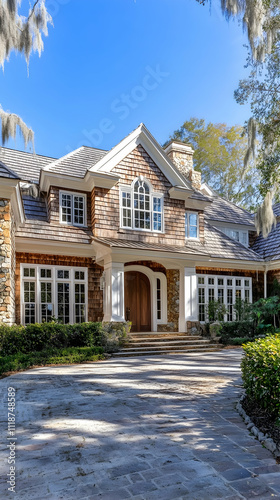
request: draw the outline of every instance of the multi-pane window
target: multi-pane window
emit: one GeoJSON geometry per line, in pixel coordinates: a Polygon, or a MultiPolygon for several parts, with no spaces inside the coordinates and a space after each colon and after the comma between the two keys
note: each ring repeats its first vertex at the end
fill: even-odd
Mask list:
{"type": "Polygon", "coordinates": [[[185,237],[188,238],[198,238],[198,214],[195,212],[186,212],[185,215],[185,237]]]}
{"type": "Polygon", "coordinates": [[[162,318],[162,312],[161,308],[162,304],[161,289],[161,281],[158,277],[157,279],[157,320],[161,320],[162,318]]]}
{"type": "Polygon", "coordinates": [[[49,322],[54,316],[64,323],[78,323],[87,321],[87,268],[75,268],[36,266],[21,264],[21,285],[22,293],[21,297],[22,317],[22,324],[28,324],[38,322],[49,322]]]}
{"type": "Polygon", "coordinates": [[[219,229],[232,239],[241,243],[245,246],[248,247],[249,245],[248,230],[243,230],[235,229],[227,227],[219,227],[219,229]]]}
{"type": "Polygon", "coordinates": [[[86,196],[81,194],[71,193],[60,191],[60,222],[62,223],[79,226],[86,226],[86,196]]]}
{"type": "Polygon", "coordinates": [[[85,322],[85,284],[83,283],[75,283],[75,323],[80,323],[85,322]]]}
{"type": "Polygon", "coordinates": [[[226,313],[224,317],[224,321],[235,321],[234,306],[238,301],[240,299],[248,302],[252,302],[252,278],[219,276],[198,275],[197,279],[198,283],[198,303],[199,321],[208,321],[208,305],[215,300],[224,305],[226,309],[226,313]]]}
{"type": "Polygon", "coordinates": [[[121,187],[120,197],[121,203],[121,227],[126,228],[157,232],[163,232],[163,195],[154,192],[151,185],[142,178],[138,178],[130,187],[121,187]]]}
{"type": "Polygon", "coordinates": [[[35,322],[36,306],[36,283],[32,281],[31,282],[27,281],[23,283],[24,297],[24,312],[25,320],[26,324],[35,322]]]}

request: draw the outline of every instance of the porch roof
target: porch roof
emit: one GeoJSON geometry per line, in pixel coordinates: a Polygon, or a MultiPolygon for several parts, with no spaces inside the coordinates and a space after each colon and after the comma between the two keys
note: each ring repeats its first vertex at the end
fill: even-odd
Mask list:
{"type": "Polygon", "coordinates": [[[148,250],[160,252],[165,252],[195,255],[208,255],[208,252],[204,249],[203,245],[198,242],[192,247],[188,245],[184,246],[167,245],[161,244],[148,243],[140,241],[127,240],[123,239],[93,237],[93,241],[100,243],[112,248],[123,248],[139,250],[148,250]]]}

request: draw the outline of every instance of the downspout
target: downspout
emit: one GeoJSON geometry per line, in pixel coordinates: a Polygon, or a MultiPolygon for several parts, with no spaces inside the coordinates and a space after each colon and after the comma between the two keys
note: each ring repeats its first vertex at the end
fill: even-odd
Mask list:
{"type": "Polygon", "coordinates": [[[266,300],[267,296],[267,266],[265,266],[264,271],[264,297],[266,300]]]}

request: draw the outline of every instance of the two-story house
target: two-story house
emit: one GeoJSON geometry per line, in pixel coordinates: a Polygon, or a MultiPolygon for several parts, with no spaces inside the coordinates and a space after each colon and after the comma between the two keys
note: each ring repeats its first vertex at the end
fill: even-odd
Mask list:
{"type": "Polygon", "coordinates": [[[227,307],[226,321],[234,320],[233,306],[237,297],[250,301],[266,294],[267,284],[280,270],[280,256],[279,245],[274,245],[275,235],[264,240],[256,235],[252,216],[248,212],[221,198],[206,185],[201,185],[201,175],[193,169],[193,149],[188,145],[172,141],[164,150],[142,124],[109,152],[89,147],[82,147],[59,159],[3,148],[0,155],[0,321],[8,324],[42,322],[55,317],[66,323],[89,321],[132,321],[132,331],[187,331],[197,323],[207,321],[207,303],[216,298],[227,307]]]}

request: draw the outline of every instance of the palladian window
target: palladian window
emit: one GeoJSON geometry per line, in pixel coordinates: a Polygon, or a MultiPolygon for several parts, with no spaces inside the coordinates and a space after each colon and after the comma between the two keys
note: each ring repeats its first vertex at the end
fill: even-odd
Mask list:
{"type": "Polygon", "coordinates": [[[163,232],[163,195],[160,193],[155,193],[151,184],[142,177],[140,177],[134,181],[130,187],[121,186],[121,227],[139,230],[158,232],[163,232]]]}

